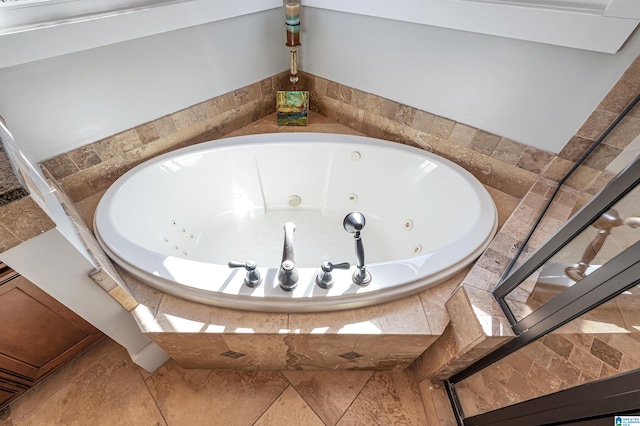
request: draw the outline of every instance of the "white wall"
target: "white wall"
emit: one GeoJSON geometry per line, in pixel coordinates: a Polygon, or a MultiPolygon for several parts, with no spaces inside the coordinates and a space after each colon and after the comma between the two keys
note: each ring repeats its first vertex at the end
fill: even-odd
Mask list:
{"type": "Polygon", "coordinates": [[[530,145],[557,153],[577,130],[640,52],[640,33],[636,33],[617,54],[607,54],[498,37],[310,7],[305,7],[301,15],[302,29],[301,70],[365,91],[369,92],[530,145]]]}
{"type": "Polygon", "coordinates": [[[286,69],[288,65],[288,52],[285,46],[284,13],[278,8],[234,18],[154,35],[137,39],[0,69],[0,111],[17,142],[31,154],[32,160],[38,162],[211,98],[261,80],[286,69]]]}
{"type": "MultiPolygon", "coordinates": [[[[303,46],[300,52],[301,68],[308,72],[549,151],[558,152],[576,131],[640,51],[640,34],[636,34],[617,54],[607,54],[556,46],[305,6],[302,10],[303,46]]],[[[19,144],[38,162],[251,83],[286,69],[288,62],[284,41],[282,7],[264,11],[0,69],[0,111],[19,144]]]]}

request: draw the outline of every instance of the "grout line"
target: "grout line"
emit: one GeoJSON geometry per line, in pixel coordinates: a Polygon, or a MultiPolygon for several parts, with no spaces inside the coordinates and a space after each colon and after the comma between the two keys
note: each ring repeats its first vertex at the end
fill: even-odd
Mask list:
{"type": "MultiPolygon", "coordinates": [[[[253,425],[255,425],[269,410],[274,404],[285,392],[289,387],[294,387],[290,384],[284,388],[272,401],[252,424],[253,425]]],[[[283,376],[286,381],[290,383],[286,377],[280,372],[278,373],[282,376],[283,376]]],[[[295,392],[295,387],[294,390],[295,392]]]]}
{"type": "Polygon", "coordinates": [[[146,380],[143,376],[142,378],[142,373],[141,373],[138,368],[137,371],[139,375],[142,380],[145,387],[146,388],[149,395],[157,409],[166,426],[169,426],[169,423],[166,418],[153,393],[149,387],[147,380],[151,379],[153,376],[162,366],[148,376],[146,380]]]}

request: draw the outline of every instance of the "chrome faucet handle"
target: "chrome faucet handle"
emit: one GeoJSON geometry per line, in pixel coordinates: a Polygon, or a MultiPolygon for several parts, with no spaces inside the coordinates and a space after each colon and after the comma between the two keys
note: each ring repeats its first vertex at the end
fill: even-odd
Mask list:
{"type": "Polygon", "coordinates": [[[256,269],[257,265],[255,261],[251,260],[245,261],[247,262],[229,261],[227,265],[231,268],[245,268],[247,272],[245,277],[244,284],[250,288],[254,288],[260,285],[262,281],[262,279],[259,273],[256,269]]]}
{"type": "Polygon", "coordinates": [[[334,264],[328,261],[326,261],[321,264],[321,270],[316,276],[315,281],[318,286],[324,289],[328,289],[332,287],[334,283],[334,279],[331,273],[334,269],[349,269],[351,266],[349,262],[345,262],[334,264]]]}

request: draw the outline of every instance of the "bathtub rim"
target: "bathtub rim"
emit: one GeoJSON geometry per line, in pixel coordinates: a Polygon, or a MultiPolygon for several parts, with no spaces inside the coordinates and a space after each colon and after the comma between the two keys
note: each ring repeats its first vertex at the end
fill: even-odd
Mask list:
{"type": "MultiPolygon", "coordinates": [[[[301,132],[253,134],[214,140],[170,151],[141,163],[125,173],[108,188],[99,203],[94,216],[94,232],[101,247],[109,257],[134,277],[153,288],[178,297],[200,303],[238,310],[266,312],[319,312],[345,310],[384,303],[410,296],[442,283],[467,267],[487,248],[495,235],[498,225],[497,209],[491,196],[478,179],[461,166],[443,157],[423,149],[399,143],[366,136],[329,133],[301,132]],[[103,200],[107,200],[117,192],[117,183],[133,175],[139,170],[165,161],[178,155],[187,155],[192,152],[209,149],[231,148],[239,145],[290,142],[301,140],[305,143],[326,142],[355,143],[397,149],[432,159],[454,169],[489,201],[493,212],[493,221],[491,229],[482,243],[466,256],[448,267],[430,275],[410,280],[393,287],[394,291],[383,289],[384,295],[379,291],[364,292],[317,299],[250,297],[242,295],[213,292],[154,275],[135,265],[113,252],[100,235],[100,228],[97,224],[98,210],[102,204],[103,200]]],[[[397,261],[367,265],[368,270],[377,275],[376,270],[397,261]]],[[[258,268],[265,277],[270,271],[273,276],[278,268],[258,268]]],[[[354,266],[347,273],[352,274],[354,266]]],[[[409,259],[420,258],[423,254],[409,259]]]]}

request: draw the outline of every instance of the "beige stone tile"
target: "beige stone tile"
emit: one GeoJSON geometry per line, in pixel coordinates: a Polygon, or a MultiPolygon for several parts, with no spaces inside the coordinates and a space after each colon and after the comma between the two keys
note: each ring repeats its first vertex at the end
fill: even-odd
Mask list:
{"type": "Polygon", "coordinates": [[[69,383],[74,381],[101,360],[108,355],[115,351],[122,350],[121,346],[109,338],[105,338],[97,343],[81,356],[75,358],[35,387],[15,401],[11,405],[12,415],[14,419],[22,417],[37,407],[69,383]]]}
{"type": "MultiPolygon", "coordinates": [[[[164,293],[149,286],[143,283],[116,264],[114,266],[116,270],[137,302],[144,307],[150,320],[155,321],[155,316],[160,305],[164,293]]],[[[144,328],[144,330],[151,330],[155,329],[149,323],[149,328],[144,328]]]]}
{"type": "Polygon", "coordinates": [[[302,371],[286,371],[282,373],[295,388],[302,397],[317,414],[325,424],[331,426],[335,425],[371,377],[373,372],[367,371],[348,371],[344,370],[334,372],[320,371],[316,372],[302,371]]]}
{"type": "Polygon", "coordinates": [[[456,122],[445,118],[437,116],[434,120],[433,124],[429,132],[435,136],[445,139],[449,138],[456,124],[456,122]]]}
{"type": "Polygon", "coordinates": [[[449,144],[444,151],[436,151],[441,155],[445,156],[471,172],[480,182],[517,198],[522,198],[529,190],[539,176],[534,173],[515,166],[509,165],[501,161],[479,152],[453,144],[449,144]]]}
{"type": "Polygon", "coordinates": [[[154,141],[160,138],[160,136],[156,127],[153,122],[149,122],[139,126],[135,128],[139,141],[144,145],[154,141]]]}
{"type": "Polygon", "coordinates": [[[399,108],[399,104],[395,102],[390,100],[373,94],[367,93],[366,96],[366,100],[364,108],[368,112],[373,114],[373,115],[391,120],[395,120],[399,108]]]}
{"type": "Polygon", "coordinates": [[[587,119],[580,129],[577,131],[576,135],[587,139],[596,140],[615,119],[618,114],[603,110],[595,110],[587,119]]]}
{"type": "Polygon", "coordinates": [[[461,353],[457,336],[451,323],[448,323],[442,334],[411,366],[409,370],[413,372],[418,380],[430,379],[431,380],[443,380],[459,370],[456,370],[456,360],[461,353]]]}
{"type": "Polygon", "coordinates": [[[564,177],[574,164],[574,162],[559,157],[555,157],[549,164],[542,172],[542,176],[546,178],[558,181],[564,177]]]}
{"type": "Polygon", "coordinates": [[[478,130],[476,128],[464,125],[460,123],[456,123],[449,137],[449,141],[465,147],[469,146],[474,138],[478,130]]]}
{"type": "Polygon", "coordinates": [[[599,377],[603,362],[588,352],[577,347],[574,347],[572,352],[568,359],[570,363],[576,367],[583,372],[591,376],[595,377],[599,377]]]}
{"type": "Polygon", "coordinates": [[[606,170],[602,170],[596,177],[585,189],[586,193],[594,195],[604,188],[615,176],[615,173],[610,172],[606,170]]]}
{"type": "Polygon", "coordinates": [[[284,341],[288,348],[286,356],[287,369],[306,370],[325,370],[348,369],[353,367],[357,367],[357,360],[345,358],[340,356],[354,351],[359,336],[349,335],[321,334],[289,334],[284,337],[284,341]]]}
{"type": "Polygon", "coordinates": [[[353,310],[351,312],[355,322],[347,326],[343,327],[342,331],[347,333],[374,334],[432,334],[424,312],[419,296],[415,295],[406,298],[391,302],[353,310]]]}
{"type": "Polygon", "coordinates": [[[171,115],[173,122],[175,126],[178,131],[188,128],[200,122],[204,121],[207,117],[207,107],[203,104],[198,104],[177,112],[171,115]]]}
{"type": "Polygon", "coordinates": [[[13,424],[11,416],[10,407],[8,406],[0,410],[0,426],[13,426],[13,424]]]}
{"type": "Polygon", "coordinates": [[[259,426],[301,425],[318,426],[323,426],[324,424],[316,414],[296,391],[290,385],[258,420],[254,425],[259,426]]]}
{"type": "MultiPolygon", "coordinates": [[[[396,114],[395,121],[396,121],[406,126],[410,126],[414,120],[415,114],[417,110],[414,108],[401,104],[398,109],[396,114]]],[[[443,122],[440,124],[444,126],[448,125],[443,122]]],[[[446,119],[441,119],[444,120],[446,119]]]]}
{"type": "Polygon", "coordinates": [[[59,181],[65,192],[72,200],[76,202],[104,189],[110,185],[131,166],[121,158],[117,157],[103,162],[97,165],[61,179],[59,181]]]}
{"type": "Polygon", "coordinates": [[[95,211],[102,197],[107,190],[105,189],[87,197],[82,200],[78,201],[75,205],[80,215],[88,227],[93,231],[93,220],[95,213],[95,211]]]}
{"type": "Polygon", "coordinates": [[[526,170],[539,174],[548,166],[555,156],[554,154],[541,150],[531,147],[527,147],[522,155],[519,159],[517,163],[518,166],[526,170]]]}
{"type": "Polygon", "coordinates": [[[222,336],[218,334],[212,335],[201,333],[147,333],[147,336],[159,346],[176,362],[181,366],[185,368],[234,368],[240,362],[236,359],[221,355],[230,350],[222,336]]]}
{"type": "MultiPolygon", "coordinates": [[[[622,148],[610,145],[605,142],[600,144],[586,159],[583,164],[594,169],[603,170],[622,152],[622,148]]],[[[634,139],[630,138],[629,142],[634,139]]]]}
{"type": "Polygon", "coordinates": [[[342,426],[351,425],[393,425],[397,424],[421,426],[426,424],[426,418],[418,386],[403,373],[375,373],[337,424],[342,426]]]}
{"type": "Polygon", "coordinates": [[[520,397],[520,401],[528,400],[533,398],[537,396],[538,392],[538,388],[531,382],[525,377],[519,373],[514,371],[506,385],[508,389],[516,394],[520,397]]]}
{"type": "Polygon", "coordinates": [[[326,96],[333,99],[340,101],[340,102],[349,104],[352,99],[352,92],[350,88],[339,84],[330,80],[327,84],[326,92],[326,96]]]}
{"type": "Polygon", "coordinates": [[[518,164],[518,161],[524,153],[527,147],[524,145],[511,140],[505,138],[501,138],[496,147],[491,155],[493,157],[508,164],[514,165],[518,164]]]}
{"type": "Polygon", "coordinates": [[[136,367],[125,350],[121,348],[111,352],[75,378],[65,383],[65,385],[50,397],[20,418],[13,417],[14,426],[50,424],[79,425],[89,424],[96,425],[106,425],[121,424],[125,421],[130,424],[166,425],[136,367]]]}
{"type": "Polygon", "coordinates": [[[291,333],[316,334],[333,334],[355,332],[365,332],[368,328],[369,332],[377,331],[372,327],[366,327],[366,323],[358,330],[355,325],[356,322],[353,310],[341,310],[343,311],[311,313],[290,313],[288,326],[291,333]]]}
{"type": "MultiPolygon", "coordinates": [[[[68,154],[72,161],[77,165],[80,170],[90,167],[100,163],[102,159],[96,151],[95,146],[100,144],[92,144],[81,147],[76,149],[72,151],[68,154]]],[[[109,138],[108,141],[112,141],[112,138],[109,138]]],[[[104,158],[110,158],[105,156],[104,158]]]]}
{"type": "Polygon", "coordinates": [[[490,411],[496,408],[485,399],[486,393],[479,394],[463,384],[457,384],[456,387],[457,396],[464,414],[466,417],[470,417],[490,411]]]}
{"type": "Polygon", "coordinates": [[[446,303],[447,310],[451,319],[460,347],[463,348],[469,347],[474,344],[477,340],[483,337],[484,333],[477,319],[468,296],[465,287],[459,287],[446,303]]]}
{"type": "Polygon", "coordinates": [[[347,104],[342,104],[339,109],[337,118],[339,123],[343,124],[349,128],[354,130],[347,132],[345,128],[345,130],[339,129],[339,133],[356,134],[360,134],[359,130],[361,130],[364,111],[347,104]]]}
{"type": "Polygon", "coordinates": [[[60,179],[70,175],[80,170],[77,166],[70,157],[70,153],[66,153],[56,157],[46,160],[41,163],[44,168],[56,179],[60,179]]]}
{"type": "Polygon", "coordinates": [[[468,267],[445,282],[435,287],[420,293],[419,296],[428,322],[433,335],[440,335],[450,320],[449,315],[445,307],[445,303],[451,296],[458,285],[468,273],[468,267]]]}
{"type": "Polygon", "coordinates": [[[492,248],[488,248],[479,259],[476,264],[476,265],[481,267],[485,269],[498,276],[502,276],[505,269],[511,259],[504,254],[496,251],[492,248]]]}
{"type": "Polygon", "coordinates": [[[457,424],[455,420],[453,411],[448,397],[444,388],[444,384],[441,382],[435,382],[430,385],[431,394],[438,416],[441,425],[450,425],[452,426],[457,424]]]}
{"type": "MultiPolygon", "coordinates": [[[[464,285],[482,290],[489,291],[493,289],[501,276],[485,268],[483,268],[481,263],[477,263],[471,267],[469,274],[464,278],[464,285]]],[[[496,250],[495,246],[491,246],[492,250],[496,250]]]]}
{"type": "MultiPolygon", "coordinates": [[[[431,393],[432,387],[430,380],[424,380],[419,384],[420,388],[427,424],[440,424],[438,416],[432,397],[431,393]]],[[[462,393],[458,389],[457,394],[459,400],[461,396],[464,397],[464,394],[460,394],[462,393]]]]}
{"type": "Polygon", "coordinates": [[[281,394],[289,384],[279,372],[267,371],[198,370],[189,370],[181,368],[170,359],[152,375],[146,382],[150,391],[163,415],[169,425],[234,425],[243,426],[253,424],[281,394]]]}
{"type": "Polygon", "coordinates": [[[480,130],[471,142],[469,146],[474,150],[488,156],[492,155],[499,143],[501,139],[499,136],[480,130]]]}
{"type": "Polygon", "coordinates": [[[234,368],[243,369],[282,370],[287,368],[286,360],[288,348],[284,341],[284,335],[240,334],[223,334],[223,339],[226,343],[229,350],[241,353],[246,355],[236,359],[232,359],[226,364],[234,368]]]}
{"type": "Polygon", "coordinates": [[[236,104],[236,106],[240,106],[245,104],[251,102],[258,100],[261,96],[261,92],[260,83],[258,82],[242,88],[238,89],[233,92],[236,104]]]}
{"type": "MultiPolygon", "coordinates": [[[[610,133],[605,140],[606,144],[614,146],[623,149],[627,147],[640,133],[640,112],[637,117],[632,117],[630,114],[621,121],[610,133]]],[[[640,109],[637,105],[633,110],[640,111],[640,109]]]]}
{"type": "MultiPolygon", "coordinates": [[[[352,89],[352,94],[351,105],[356,108],[364,110],[365,106],[366,99],[366,92],[353,88],[352,89]]],[[[321,94],[322,87],[318,85],[318,93],[321,94]]],[[[325,79],[317,78],[316,81],[318,83],[325,79]]]]}
{"type": "Polygon", "coordinates": [[[204,332],[209,328],[211,313],[208,306],[192,302],[167,294],[162,297],[156,316],[156,323],[157,329],[152,329],[148,331],[178,332],[185,333],[195,333],[204,332]]]}
{"type": "Polygon", "coordinates": [[[493,188],[489,186],[485,186],[485,187],[493,199],[497,209],[498,217],[498,229],[502,227],[502,226],[511,215],[519,203],[519,199],[515,197],[497,189],[493,188]]]}
{"type": "MultiPolygon", "coordinates": [[[[432,114],[419,110],[417,110],[414,115],[414,118],[411,126],[417,130],[427,133],[430,132],[436,117],[432,114]]],[[[461,138],[464,138],[464,134],[467,133],[466,129],[461,129],[458,131],[462,134],[461,138]]]]}
{"type": "Polygon", "coordinates": [[[426,335],[386,335],[367,335],[359,337],[353,351],[363,356],[352,360],[353,367],[365,368],[378,371],[403,371],[431,345],[435,342],[438,336],[426,335]]]}
{"type": "Polygon", "coordinates": [[[202,305],[202,309],[209,312],[209,326],[207,331],[223,331],[226,333],[243,333],[247,334],[272,333],[282,333],[289,328],[288,322],[289,322],[288,314],[284,313],[266,312],[252,312],[221,308],[213,306],[207,306],[194,303],[194,305],[199,305],[198,310],[202,305]]]}
{"type": "Polygon", "coordinates": [[[558,155],[561,158],[567,160],[573,164],[579,160],[594,142],[594,140],[578,136],[573,136],[562,149],[558,155]]]}

